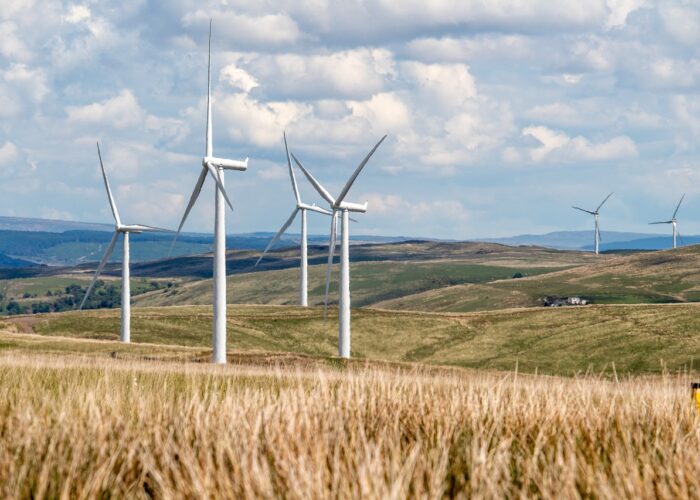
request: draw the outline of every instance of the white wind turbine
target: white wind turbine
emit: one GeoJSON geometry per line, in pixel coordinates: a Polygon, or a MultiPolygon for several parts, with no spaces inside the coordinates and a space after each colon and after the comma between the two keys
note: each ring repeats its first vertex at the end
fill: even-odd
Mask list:
{"type": "Polygon", "coordinates": [[[83,308],[96,282],[114,249],[119,235],[123,234],[122,290],[121,313],[120,342],[130,343],[130,258],[129,237],[130,233],[155,232],[174,232],[169,230],[138,224],[126,225],[122,223],[110,187],[102,160],[99,143],[96,144],[103,178],[111,210],[115,221],[115,231],[111,241],[104,255],[97,268],[93,279],[80,305],[79,310],[83,308]]]}
{"type": "Polygon", "coordinates": [[[595,219],[594,251],[595,255],[599,255],[599,243],[601,239],[600,237],[599,220],[599,211],[600,209],[612,195],[612,191],[600,204],[594,211],[590,211],[576,206],[571,207],[589,214],[593,215],[595,219]]]}
{"type": "Polygon", "coordinates": [[[350,322],[351,318],[350,305],[349,233],[349,212],[365,213],[367,209],[367,202],[360,204],[348,202],[344,200],[355,180],[376,150],[388,136],[384,135],[358,166],[341,191],[337,198],[333,197],[303,166],[299,160],[292,154],[293,159],[317,191],[329,204],[332,211],[329,247],[328,267],[326,276],[325,303],[324,315],[327,308],[331,270],[336,243],[336,234],[337,212],[341,212],[342,216],[341,223],[341,247],[339,301],[339,337],[338,342],[339,356],[343,358],[350,358],[350,343],[351,335],[350,322]]]}
{"type": "Polygon", "coordinates": [[[677,237],[679,234],[677,230],[677,221],[676,216],[684,198],[685,194],[683,194],[670,220],[665,221],[653,222],[649,224],[672,224],[673,238],[673,249],[677,248],[677,237]]]}
{"type": "Polygon", "coordinates": [[[283,135],[288,166],[289,173],[296,202],[296,205],[291,215],[288,219],[269,243],[255,265],[256,267],[265,255],[281,237],[293,222],[297,214],[301,211],[301,236],[300,293],[300,305],[304,307],[308,307],[308,287],[307,283],[308,277],[307,227],[307,211],[312,211],[332,216],[332,212],[318,207],[314,204],[310,205],[306,204],[301,201],[300,195],[293,168],[291,162],[285,133],[283,135]]]}
{"type": "Polygon", "coordinates": [[[246,171],[248,164],[248,158],[242,161],[213,157],[212,132],[211,78],[211,22],[210,20],[208,71],[206,140],[205,155],[202,160],[202,168],[190,199],[175,236],[179,234],[185,222],[199,195],[208,174],[213,178],[216,184],[215,189],[215,228],[213,270],[214,277],[213,302],[213,327],[212,336],[213,352],[212,359],[214,363],[226,364],[226,252],[225,203],[232,209],[232,205],[224,187],[224,170],[246,171]]]}

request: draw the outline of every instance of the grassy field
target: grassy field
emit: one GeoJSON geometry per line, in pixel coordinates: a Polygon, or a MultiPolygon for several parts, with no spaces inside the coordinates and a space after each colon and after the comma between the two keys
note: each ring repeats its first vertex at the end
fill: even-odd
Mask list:
{"type": "MultiPolygon", "coordinates": [[[[353,304],[357,306],[371,305],[387,299],[409,295],[425,290],[437,289],[460,283],[482,283],[502,279],[511,279],[517,272],[527,277],[558,270],[562,267],[515,267],[499,265],[476,264],[469,262],[439,261],[429,262],[385,262],[363,262],[351,264],[353,304]]],[[[299,300],[299,269],[287,269],[234,275],[228,278],[228,300],[232,302],[254,304],[297,304],[299,300]]],[[[185,283],[172,289],[153,292],[135,298],[135,304],[145,306],[159,306],[193,304],[209,304],[212,300],[212,280],[198,280],[185,283]]],[[[326,265],[310,266],[308,278],[309,300],[311,304],[322,304],[324,296],[326,265]]],[[[337,272],[333,273],[331,285],[330,303],[337,303],[337,272]]]]}
{"type": "Polygon", "coordinates": [[[347,365],[323,368],[301,365],[271,368],[248,365],[217,367],[206,364],[126,360],[0,352],[0,494],[4,498],[92,498],[96,497],[163,498],[223,497],[242,498],[445,498],[692,498],[700,494],[700,420],[689,398],[688,378],[682,376],[610,381],[583,377],[568,379],[517,374],[435,370],[417,366],[400,368],[347,365]]]}
{"type": "Polygon", "coordinates": [[[541,304],[541,299],[547,295],[562,296],[580,296],[599,304],[619,304],[693,302],[700,299],[700,245],[672,250],[613,257],[601,262],[519,280],[503,280],[477,285],[467,284],[426,291],[378,302],[374,306],[395,309],[434,311],[468,311],[498,309],[505,300],[509,307],[529,307],[541,304]]]}
{"type": "MultiPolygon", "coordinates": [[[[353,310],[352,355],[359,359],[413,362],[481,369],[512,370],[517,366],[520,371],[569,376],[584,372],[630,374],[654,374],[666,369],[674,371],[700,368],[700,304],[634,305],[551,309],[537,308],[462,314],[433,314],[379,310],[366,308],[353,310]]],[[[228,321],[231,354],[258,353],[283,353],[329,359],[337,354],[337,310],[331,309],[329,321],[324,321],[321,308],[235,305],[230,307],[228,321]]],[[[197,349],[191,360],[208,359],[211,335],[211,308],[206,306],[159,308],[133,308],[132,339],[137,347],[118,345],[111,347],[120,357],[147,343],[155,356],[158,351],[153,346],[180,346],[197,349]]],[[[2,349],[24,351],[13,334],[20,332],[33,333],[44,341],[66,337],[77,339],[117,340],[119,328],[119,310],[96,310],[90,311],[2,318],[0,325],[0,340],[2,349]]]]}

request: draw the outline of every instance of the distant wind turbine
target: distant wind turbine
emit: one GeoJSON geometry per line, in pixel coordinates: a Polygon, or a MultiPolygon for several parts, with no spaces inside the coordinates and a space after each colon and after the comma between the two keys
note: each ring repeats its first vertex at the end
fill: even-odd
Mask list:
{"type": "Polygon", "coordinates": [[[174,232],[170,230],[138,224],[127,225],[122,224],[116,204],[112,194],[102,159],[99,143],[97,143],[98,154],[105,187],[111,209],[115,222],[115,231],[111,241],[104,255],[97,268],[93,279],[79,307],[82,310],[95,284],[114,249],[119,235],[123,234],[122,290],[120,341],[126,343],[130,343],[130,256],[129,237],[130,233],[155,232],[174,232]]]}
{"type": "Polygon", "coordinates": [[[304,307],[308,307],[308,263],[307,240],[307,211],[311,211],[328,215],[332,215],[332,212],[318,207],[314,204],[310,205],[302,202],[293,168],[291,162],[285,133],[283,136],[289,173],[296,202],[296,205],[291,215],[272,239],[267,246],[255,265],[256,267],[266,254],[281,237],[293,222],[297,214],[301,211],[301,234],[300,293],[300,305],[304,307]]]}
{"type": "Polygon", "coordinates": [[[683,194],[670,220],[665,221],[653,222],[649,224],[671,224],[673,233],[673,249],[677,248],[677,236],[679,236],[677,229],[677,221],[676,216],[684,198],[685,194],[683,194]]]}
{"type": "Polygon", "coordinates": [[[226,364],[226,252],[225,203],[232,209],[232,205],[224,187],[224,170],[246,171],[248,164],[248,157],[243,161],[213,157],[212,130],[211,77],[211,22],[210,20],[209,43],[207,103],[206,143],[205,154],[202,160],[202,169],[171,246],[171,250],[190,212],[198,198],[208,173],[216,183],[215,194],[215,224],[214,265],[213,328],[212,336],[213,352],[212,359],[214,363],[226,364]]]}
{"type": "Polygon", "coordinates": [[[601,208],[607,201],[611,197],[613,193],[611,192],[600,204],[594,211],[587,210],[576,206],[571,207],[589,214],[593,215],[595,219],[594,250],[595,255],[599,255],[599,242],[601,241],[599,223],[599,212],[601,208]]]}
{"type": "Polygon", "coordinates": [[[329,251],[324,304],[324,315],[327,310],[331,270],[336,243],[336,235],[337,213],[341,211],[341,245],[339,303],[339,338],[338,342],[339,356],[345,358],[350,358],[351,323],[350,300],[349,236],[349,212],[365,213],[367,209],[367,201],[363,204],[354,203],[343,201],[356,179],[371,157],[387,136],[385,134],[358,166],[341,191],[337,198],[333,197],[303,166],[299,160],[292,153],[292,158],[318,192],[329,204],[332,211],[330,235],[329,240],[329,251]]]}

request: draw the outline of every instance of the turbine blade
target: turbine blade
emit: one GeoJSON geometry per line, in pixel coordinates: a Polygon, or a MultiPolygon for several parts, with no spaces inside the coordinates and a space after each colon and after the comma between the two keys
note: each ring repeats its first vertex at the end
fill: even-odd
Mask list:
{"type": "Polygon", "coordinates": [[[683,200],[685,196],[685,194],[683,194],[673,214],[672,219],[676,219],[675,218],[683,200]]]}
{"type": "Polygon", "coordinates": [[[174,230],[157,227],[139,224],[127,225],[127,229],[134,229],[138,231],[147,232],[158,232],[171,233],[175,233],[174,230]]]}
{"type": "Polygon", "coordinates": [[[596,212],[598,212],[600,209],[612,195],[614,193],[610,192],[606,197],[600,204],[595,211],[596,212]]]}
{"type": "Polygon", "coordinates": [[[113,216],[117,225],[121,225],[121,223],[117,208],[110,187],[106,174],[105,168],[104,167],[100,149],[99,142],[97,142],[98,155],[100,163],[102,174],[110,205],[113,216]]]}
{"type": "Polygon", "coordinates": [[[198,198],[198,197],[201,192],[208,170],[203,167],[199,177],[193,191],[190,199],[172,242],[170,249],[168,253],[169,258],[177,240],[179,234],[190,212],[198,198]]]}
{"type": "Polygon", "coordinates": [[[598,239],[599,243],[603,241],[601,235],[601,233],[600,228],[598,223],[596,226],[597,236],[598,234],[598,239]]]}
{"type": "Polygon", "coordinates": [[[208,68],[207,91],[207,108],[206,141],[206,145],[205,156],[209,157],[213,156],[212,122],[211,99],[211,46],[212,24],[212,19],[210,19],[208,53],[208,68]]]}
{"type": "Polygon", "coordinates": [[[677,233],[677,236],[680,241],[682,246],[686,246],[686,244],[679,231],[677,229],[676,235],[677,233]]]}
{"type": "Polygon", "coordinates": [[[294,171],[291,162],[286,136],[286,132],[283,132],[283,136],[284,140],[286,155],[290,177],[291,178],[292,186],[297,203],[301,203],[301,201],[297,183],[294,171]]]}
{"type": "Polygon", "coordinates": [[[335,204],[335,200],[325,188],[306,170],[298,159],[297,159],[292,152],[291,155],[295,162],[305,175],[317,191],[329,204],[333,205],[335,204]]]}
{"type": "Polygon", "coordinates": [[[294,220],[300,208],[295,208],[291,215],[288,219],[282,226],[275,236],[271,240],[257,261],[254,267],[256,267],[265,255],[274,245],[278,241],[294,220]]]}
{"type": "Polygon", "coordinates": [[[311,206],[305,206],[304,208],[311,211],[322,214],[328,215],[332,215],[332,212],[328,210],[313,205],[311,206]]]}
{"type": "Polygon", "coordinates": [[[332,267],[336,242],[336,224],[337,218],[335,210],[331,217],[331,226],[329,238],[329,246],[328,263],[326,277],[324,303],[324,319],[327,319],[327,314],[329,291],[332,267]]]}
{"type": "Polygon", "coordinates": [[[223,195],[224,198],[230,209],[233,210],[233,207],[222,182],[217,171],[210,165],[206,163],[206,167],[211,175],[215,181],[217,185],[217,187],[223,195]]]}
{"type": "Polygon", "coordinates": [[[91,283],[88,288],[84,297],[78,309],[81,310],[86,302],[96,282],[108,260],[113,250],[117,240],[119,233],[115,231],[111,241],[105,253],[96,270],[95,274],[91,283]]]}
{"type": "Polygon", "coordinates": [[[386,139],[387,135],[384,135],[379,141],[372,149],[358,166],[352,175],[349,179],[341,192],[337,198],[336,203],[341,203],[345,197],[352,186],[356,179],[371,157],[384,140],[386,139]]]}
{"type": "Polygon", "coordinates": [[[650,225],[663,224],[670,224],[673,222],[671,221],[661,221],[657,222],[653,222],[649,223],[650,225]]]}
{"type": "Polygon", "coordinates": [[[595,213],[591,211],[575,206],[572,206],[572,208],[579,210],[592,215],[595,215],[595,213]]]}

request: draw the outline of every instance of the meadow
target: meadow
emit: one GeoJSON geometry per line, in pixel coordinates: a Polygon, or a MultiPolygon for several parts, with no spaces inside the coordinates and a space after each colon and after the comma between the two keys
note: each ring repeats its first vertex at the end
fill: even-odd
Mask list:
{"type": "Polygon", "coordinates": [[[7,352],[0,355],[0,495],[4,498],[92,498],[96,497],[163,498],[221,497],[236,498],[432,498],[447,497],[502,498],[686,498],[700,495],[700,427],[697,413],[690,401],[687,376],[674,376],[613,380],[590,377],[563,378],[519,374],[439,369],[413,365],[338,364],[328,367],[289,364],[283,368],[242,365],[221,367],[173,361],[145,361],[66,355],[7,352]]]}
{"type": "MultiPolygon", "coordinates": [[[[393,362],[411,362],[476,369],[513,370],[517,367],[522,372],[570,376],[587,372],[626,375],[660,374],[665,370],[676,372],[700,368],[700,304],[590,306],[583,308],[529,308],[470,313],[420,313],[360,308],[353,311],[352,356],[359,360],[381,360],[393,362]]],[[[328,319],[324,320],[322,307],[230,305],[228,315],[228,347],[230,352],[242,354],[267,353],[278,355],[283,353],[331,361],[337,353],[337,310],[331,307],[328,319]]],[[[93,341],[116,341],[119,333],[119,309],[0,317],[0,347],[21,351],[20,339],[32,339],[32,352],[53,353],[66,341],[71,340],[68,351],[78,349],[79,341],[90,341],[80,352],[105,344],[93,341]]],[[[211,306],[206,306],[132,308],[132,346],[109,344],[117,356],[130,356],[135,348],[146,349],[150,356],[158,356],[161,349],[176,347],[194,349],[189,361],[208,360],[211,346],[211,306]]]]}

